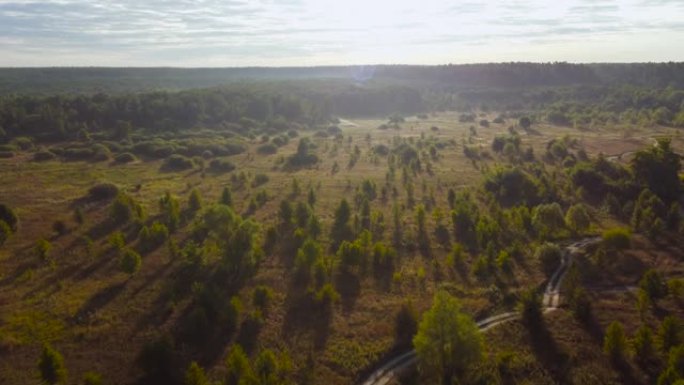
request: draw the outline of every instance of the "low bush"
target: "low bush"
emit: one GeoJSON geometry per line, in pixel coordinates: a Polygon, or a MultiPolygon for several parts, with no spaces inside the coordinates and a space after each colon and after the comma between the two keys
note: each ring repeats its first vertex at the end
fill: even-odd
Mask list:
{"type": "Polygon", "coordinates": [[[276,154],[277,152],[277,147],[274,145],[269,143],[259,146],[257,149],[257,153],[264,155],[269,155],[276,154]]]}
{"type": "Polygon", "coordinates": [[[162,169],[168,171],[181,171],[194,168],[194,161],[186,156],[178,155],[174,154],[165,159],[164,163],[162,165],[162,169]]]}
{"type": "Polygon", "coordinates": [[[215,159],[211,161],[209,165],[209,169],[214,172],[220,173],[224,173],[233,171],[236,167],[233,163],[225,159],[215,159]]]}
{"type": "Polygon", "coordinates": [[[35,161],[39,162],[48,161],[52,160],[56,158],[56,156],[53,152],[49,151],[39,151],[34,154],[33,159],[35,161]]]}
{"type": "Polygon", "coordinates": [[[117,196],[119,192],[119,188],[115,185],[111,183],[100,183],[90,188],[88,192],[88,197],[92,200],[110,200],[117,196]]]}
{"type": "Polygon", "coordinates": [[[116,155],[114,159],[115,163],[122,164],[124,164],[136,161],[137,159],[135,155],[131,153],[127,152],[116,155]]]}

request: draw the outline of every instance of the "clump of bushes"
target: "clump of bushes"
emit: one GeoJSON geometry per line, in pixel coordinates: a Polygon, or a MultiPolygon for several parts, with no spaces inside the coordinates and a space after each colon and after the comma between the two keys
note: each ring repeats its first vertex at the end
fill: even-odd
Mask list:
{"type": "Polygon", "coordinates": [[[89,189],[88,194],[88,198],[92,200],[98,201],[103,200],[110,200],[116,197],[119,192],[119,188],[115,185],[111,183],[99,183],[89,189]]]}
{"type": "Polygon", "coordinates": [[[224,159],[215,159],[210,162],[209,167],[211,171],[219,173],[224,173],[233,171],[236,167],[233,163],[228,160],[224,159]]]}
{"type": "Polygon", "coordinates": [[[162,170],[169,171],[181,171],[193,168],[195,164],[193,160],[185,156],[181,155],[174,154],[165,159],[164,163],[162,165],[162,170]]]}
{"type": "Polygon", "coordinates": [[[49,151],[39,151],[34,154],[33,159],[35,161],[39,162],[48,161],[52,160],[56,158],[56,156],[53,152],[49,151]]]}
{"type": "Polygon", "coordinates": [[[276,154],[277,152],[277,147],[273,144],[269,143],[261,145],[257,149],[257,153],[264,155],[269,155],[276,154]]]}
{"type": "Polygon", "coordinates": [[[125,164],[133,162],[137,160],[136,156],[133,154],[129,152],[124,152],[126,153],[121,153],[116,155],[114,159],[114,162],[118,164],[125,164]]]}

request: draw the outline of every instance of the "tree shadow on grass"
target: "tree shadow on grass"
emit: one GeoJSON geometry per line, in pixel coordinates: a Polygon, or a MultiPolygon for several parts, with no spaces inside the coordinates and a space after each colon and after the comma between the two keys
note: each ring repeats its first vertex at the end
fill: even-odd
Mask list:
{"type": "Polygon", "coordinates": [[[360,281],[356,274],[343,270],[335,277],[335,286],[340,295],[342,307],[345,312],[351,312],[355,305],[356,301],[360,295],[361,287],[360,281]]]}
{"type": "Polygon", "coordinates": [[[330,324],[332,317],[331,312],[324,311],[317,307],[314,299],[310,292],[294,292],[290,291],[286,300],[286,312],[282,328],[283,335],[289,339],[299,335],[306,335],[311,337],[315,349],[319,350],[325,347],[330,331],[330,324]]]}
{"type": "Polygon", "coordinates": [[[101,290],[96,293],[87,300],[75,314],[72,321],[77,324],[81,324],[87,321],[94,313],[103,308],[116,298],[125,288],[128,281],[124,281],[119,283],[116,283],[101,290]]]}
{"type": "Polygon", "coordinates": [[[527,325],[529,342],[537,361],[541,363],[551,375],[556,383],[561,384],[569,383],[567,376],[570,370],[571,363],[567,354],[560,350],[552,335],[543,321],[536,325],[527,325]]]}

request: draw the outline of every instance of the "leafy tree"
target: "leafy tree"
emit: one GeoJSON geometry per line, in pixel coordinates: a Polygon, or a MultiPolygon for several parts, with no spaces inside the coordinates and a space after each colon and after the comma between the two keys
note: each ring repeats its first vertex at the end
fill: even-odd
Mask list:
{"type": "Polygon", "coordinates": [[[12,231],[10,227],[7,223],[2,220],[0,220],[0,246],[2,246],[12,234],[12,231]]]}
{"type": "Polygon", "coordinates": [[[565,219],[561,208],[559,204],[554,202],[549,204],[542,204],[535,207],[532,211],[532,222],[534,227],[542,238],[545,239],[552,237],[565,226],[565,219]]]}
{"type": "Polygon", "coordinates": [[[138,271],[140,267],[142,262],[142,258],[138,253],[131,249],[125,249],[120,260],[120,269],[124,272],[130,275],[134,274],[138,271]]]}
{"type": "Polygon", "coordinates": [[[42,238],[36,242],[35,247],[35,251],[37,255],[41,260],[45,261],[48,259],[50,250],[52,249],[52,244],[48,241],[42,238]]]}
{"type": "Polygon", "coordinates": [[[233,200],[232,195],[230,190],[227,186],[223,189],[219,203],[232,207],[233,203],[233,200]]]}
{"type": "Polygon", "coordinates": [[[551,243],[545,243],[536,248],[535,254],[535,258],[538,260],[542,270],[546,274],[547,278],[551,276],[560,263],[563,255],[561,248],[557,244],[551,243]]]}
{"type": "Polygon", "coordinates": [[[308,201],[309,206],[314,207],[315,204],[317,199],[316,196],[316,195],[314,190],[312,186],[309,190],[307,198],[307,203],[308,201]]]}
{"type": "Polygon", "coordinates": [[[4,204],[0,204],[0,220],[6,223],[10,228],[12,232],[16,232],[18,225],[18,218],[14,212],[8,206],[4,204]]]}
{"type": "Polygon", "coordinates": [[[252,297],[252,301],[253,305],[257,308],[265,315],[272,301],[273,297],[273,291],[271,288],[261,285],[263,286],[258,286],[254,289],[252,297]]]}
{"type": "Polygon", "coordinates": [[[188,203],[188,207],[191,212],[194,213],[200,210],[202,206],[202,200],[199,192],[197,189],[193,189],[190,194],[189,196],[188,203]]]}
{"type": "Polygon", "coordinates": [[[652,329],[647,325],[641,325],[637,331],[632,343],[633,345],[637,360],[643,363],[651,362],[657,355],[652,329]]]}
{"type": "Polygon", "coordinates": [[[180,224],[180,204],[177,198],[166,191],[165,195],[160,198],[159,203],[161,213],[168,228],[171,233],[177,230],[180,224]]]}
{"type": "Polygon", "coordinates": [[[667,294],[667,287],[666,283],[662,277],[657,271],[653,269],[648,269],[644,274],[639,282],[639,287],[646,295],[651,304],[659,299],[664,298],[667,294]]]}
{"type": "Polygon", "coordinates": [[[609,229],[603,232],[602,237],[603,244],[608,248],[614,250],[621,250],[629,248],[631,244],[631,234],[629,230],[625,228],[612,228],[614,229],[609,229]]]}
{"type": "Polygon", "coordinates": [[[336,249],[343,240],[351,240],[353,236],[353,233],[349,223],[351,216],[351,209],[346,199],[342,199],[335,212],[331,233],[331,237],[333,241],[333,248],[336,249]]]}
{"type": "Polygon", "coordinates": [[[680,385],[684,384],[684,344],[679,344],[681,345],[672,348],[669,352],[667,366],[658,379],[658,385],[680,385]]]}
{"type": "Polygon", "coordinates": [[[252,370],[249,361],[249,359],[242,348],[239,344],[234,344],[231,348],[226,360],[227,375],[226,380],[226,385],[239,385],[247,383],[253,378],[252,370]]]}
{"type": "Polygon", "coordinates": [[[670,139],[658,139],[656,145],[637,152],[632,159],[631,165],[637,180],[646,184],[651,191],[652,191],[665,202],[672,202],[678,199],[681,188],[681,184],[678,173],[681,167],[681,162],[679,156],[672,150],[670,139]]]}
{"type": "Polygon", "coordinates": [[[524,116],[519,119],[519,126],[526,130],[530,128],[532,123],[530,118],[526,116],[524,116]]]}
{"type": "Polygon", "coordinates": [[[115,231],[109,236],[108,241],[109,243],[115,251],[120,252],[122,251],[125,246],[126,242],[125,241],[124,234],[120,231],[115,231]]]}
{"type": "Polygon", "coordinates": [[[609,356],[613,362],[619,362],[625,359],[625,357],[627,350],[627,343],[622,324],[614,320],[607,328],[605,334],[603,348],[604,352],[609,355],[609,356]]]}
{"type": "Polygon", "coordinates": [[[586,209],[585,205],[581,204],[577,204],[570,207],[567,211],[565,217],[565,221],[567,226],[573,233],[577,234],[581,234],[589,228],[591,219],[586,209]]]}
{"type": "Polygon", "coordinates": [[[279,213],[278,213],[281,225],[285,228],[289,227],[292,223],[294,210],[289,200],[283,200],[280,204],[279,213]]]}
{"type": "Polygon", "coordinates": [[[682,324],[682,321],[674,316],[671,315],[664,318],[659,328],[657,338],[660,349],[663,353],[667,353],[671,348],[684,342],[684,332],[682,324]]]}
{"type": "Polygon", "coordinates": [[[192,361],[185,373],[184,384],[187,385],[209,385],[209,382],[206,376],[203,368],[196,363],[198,362],[192,361]]]}
{"type": "Polygon", "coordinates": [[[432,307],[424,314],[418,328],[418,332],[412,340],[418,356],[421,371],[426,374],[437,373],[441,378],[443,385],[452,384],[454,379],[463,380],[482,359],[483,342],[482,337],[476,324],[472,318],[461,310],[459,301],[444,291],[440,291],[435,295],[432,307]]]}
{"type": "Polygon", "coordinates": [[[62,355],[57,351],[48,345],[44,345],[38,365],[43,383],[51,385],[58,384],[66,382],[67,372],[62,355]]]}
{"type": "Polygon", "coordinates": [[[527,173],[516,167],[517,168],[500,168],[486,175],[484,183],[484,189],[491,194],[503,207],[509,207],[519,205],[535,205],[540,200],[540,193],[539,188],[535,179],[527,173]]]}

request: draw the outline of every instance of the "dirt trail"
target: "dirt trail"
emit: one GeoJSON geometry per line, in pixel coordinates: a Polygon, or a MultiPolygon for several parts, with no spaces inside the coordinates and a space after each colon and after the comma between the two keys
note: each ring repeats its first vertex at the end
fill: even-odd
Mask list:
{"type": "MultiPolygon", "coordinates": [[[[547,285],[544,294],[542,304],[544,307],[544,313],[552,312],[557,309],[560,304],[560,290],[563,279],[565,275],[572,263],[573,257],[579,253],[587,246],[600,240],[600,238],[593,237],[583,239],[569,245],[565,248],[561,263],[552,276],[547,285]]],[[[396,357],[390,360],[372,373],[360,384],[364,385],[385,385],[397,377],[404,371],[417,364],[417,356],[415,350],[411,350],[396,357]]],[[[520,312],[507,312],[482,319],[476,322],[481,332],[486,331],[499,325],[514,320],[521,318],[520,312]]]]}

